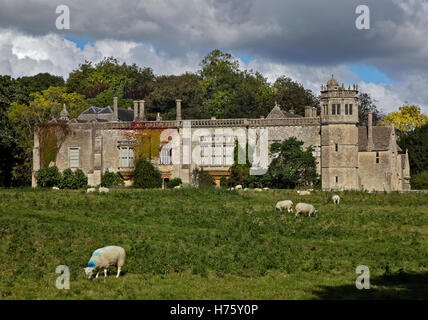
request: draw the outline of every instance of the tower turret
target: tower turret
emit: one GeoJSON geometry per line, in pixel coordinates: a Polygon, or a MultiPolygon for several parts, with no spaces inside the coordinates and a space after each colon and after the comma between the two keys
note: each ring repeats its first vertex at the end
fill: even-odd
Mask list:
{"type": "Polygon", "coordinates": [[[346,89],[344,85],[340,86],[336,79],[333,77],[327,82],[327,86],[321,86],[321,162],[322,188],[325,190],[348,190],[359,189],[358,166],[358,130],[357,126],[358,120],[358,86],[354,85],[346,89]]]}

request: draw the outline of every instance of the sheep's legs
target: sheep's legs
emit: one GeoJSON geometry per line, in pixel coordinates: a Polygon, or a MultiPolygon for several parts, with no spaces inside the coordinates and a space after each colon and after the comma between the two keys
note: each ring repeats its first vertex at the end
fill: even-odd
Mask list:
{"type": "Polygon", "coordinates": [[[99,275],[99,272],[97,272],[96,277],[97,279],[99,275]]]}
{"type": "Polygon", "coordinates": [[[104,273],[106,279],[107,276],[107,269],[104,269],[104,273]]]}
{"type": "Polygon", "coordinates": [[[118,278],[120,274],[121,268],[122,267],[118,267],[118,270],[116,278],[118,278]]]}

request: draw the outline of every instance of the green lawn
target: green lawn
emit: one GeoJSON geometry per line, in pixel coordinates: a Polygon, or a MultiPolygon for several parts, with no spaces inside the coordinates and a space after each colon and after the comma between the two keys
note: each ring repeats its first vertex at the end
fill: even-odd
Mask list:
{"type": "Polygon", "coordinates": [[[341,299],[428,298],[428,194],[390,194],[340,193],[343,202],[337,207],[330,200],[332,193],[317,192],[310,196],[298,196],[294,190],[271,190],[263,193],[194,189],[168,190],[113,190],[108,194],[87,194],[83,191],[63,191],[23,189],[2,190],[0,192],[0,299],[341,299]],[[86,280],[83,271],[93,251],[107,245],[120,245],[126,249],[127,255],[123,276],[118,279],[114,277],[115,267],[107,279],[86,280]],[[313,203],[319,216],[294,218],[293,214],[279,213],[274,210],[276,201],[285,199],[313,203]],[[357,265],[368,265],[371,275],[371,290],[357,290],[355,286],[357,265]],[[70,290],[58,290],[55,286],[57,265],[68,265],[71,273],[70,290]]]}

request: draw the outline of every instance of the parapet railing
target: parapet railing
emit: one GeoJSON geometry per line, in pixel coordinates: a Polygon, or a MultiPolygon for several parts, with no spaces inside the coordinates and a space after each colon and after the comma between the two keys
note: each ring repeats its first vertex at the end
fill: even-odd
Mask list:
{"type": "Polygon", "coordinates": [[[195,128],[200,127],[258,127],[281,126],[291,126],[314,125],[320,125],[320,117],[303,117],[299,118],[290,118],[268,119],[208,119],[186,120],[158,121],[148,121],[126,122],[113,122],[99,123],[105,129],[122,129],[126,130],[137,129],[175,128],[182,127],[185,122],[189,121],[191,126],[195,128]]]}

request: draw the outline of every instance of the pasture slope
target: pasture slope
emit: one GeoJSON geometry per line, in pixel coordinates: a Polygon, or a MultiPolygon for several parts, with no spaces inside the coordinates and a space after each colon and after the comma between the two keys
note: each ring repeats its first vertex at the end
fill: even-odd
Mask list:
{"type": "Polygon", "coordinates": [[[108,194],[87,194],[83,191],[60,191],[35,189],[1,189],[0,194],[0,299],[377,299],[400,298],[428,299],[428,194],[371,193],[341,192],[341,205],[333,205],[330,193],[316,192],[309,196],[299,196],[292,190],[271,190],[260,193],[211,189],[154,190],[113,190],[108,194]],[[111,270],[107,279],[86,280],[83,271],[93,251],[107,245],[119,245],[126,249],[128,257],[119,280],[113,276],[116,269],[111,270]],[[312,203],[318,211],[316,218],[302,217],[294,218],[293,214],[275,212],[276,201],[290,199],[296,204],[301,201],[312,203]],[[371,290],[357,290],[355,286],[357,265],[368,265],[371,275],[371,290]],[[55,286],[57,265],[68,265],[71,273],[70,290],[58,290],[55,286]]]}

